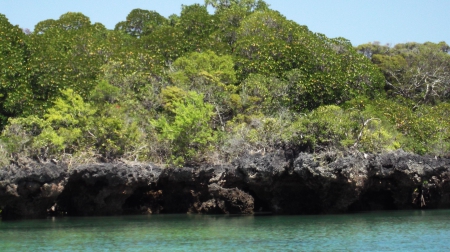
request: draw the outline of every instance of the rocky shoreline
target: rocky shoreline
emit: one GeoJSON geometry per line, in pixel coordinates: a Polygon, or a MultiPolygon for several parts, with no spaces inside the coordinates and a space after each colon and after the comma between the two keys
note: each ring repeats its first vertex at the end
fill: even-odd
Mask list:
{"type": "Polygon", "coordinates": [[[379,154],[366,154],[357,152],[344,154],[330,152],[315,154],[300,153],[296,156],[289,151],[280,151],[272,153],[247,155],[229,164],[217,165],[204,164],[197,167],[171,168],[162,168],[152,164],[118,162],[93,164],[70,167],[66,164],[29,162],[20,164],[15,163],[0,170],[0,204],[2,219],[33,218],[45,217],[50,214],[76,216],[171,213],[242,214],[269,213],[276,214],[323,214],[378,210],[391,210],[429,208],[450,208],[450,159],[420,156],[399,150],[394,152],[379,154]]]}

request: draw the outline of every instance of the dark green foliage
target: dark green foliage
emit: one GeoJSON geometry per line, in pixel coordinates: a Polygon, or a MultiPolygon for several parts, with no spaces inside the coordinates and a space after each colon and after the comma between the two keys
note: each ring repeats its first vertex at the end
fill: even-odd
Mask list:
{"type": "Polygon", "coordinates": [[[0,100],[0,127],[4,126],[9,116],[15,116],[19,115],[25,110],[30,107],[30,103],[32,102],[32,94],[30,86],[30,77],[32,70],[28,62],[29,53],[29,42],[28,38],[19,27],[11,25],[8,20],[4,15],[0,14],[0,100]]]}
{"type": "Polygon", "coordinates": [[[209,14],[205,6],[195,4],[188,6],[183,6],[182,9],[179,21],[177,25],[183,33],[183,44],[185,52],[199,51],[208,48],[212,43],[210,36],[211,33],[213,33],[217,25],[217,21],[215,17],[209,14]]]}
{"type": "Polygon", "coordinates": [[[215,43],[209,35],[215,31],[217,24],[215,17],[209,14],[205,6],[195,4],[188,6],[182,6],[182,11],[180,17],[172,16],[171,21],[166,25],[161,26],[156,29],[148,36],[143,37],[141,43],[143,48],[158,61],[160,65],[165,66],[169,65],[178,58],[189,52],[197,51],[197,52],[208,49],[215,43]]]}
{"type": "Polygon", "coordinates": [[[32,72],[30,83],[34,98],[32,106],[27,113],[39,111],[41,113],[52,106],[54,100],[60,96],[62,90],[70,88],[77,92],[85,99],[90,91],[96,84],[96,79],[104,60],[107,55],[103,45],[103,40],[106,36],[107,32],[105,28],[97,25],[91,25],[89,18],[79,13],[68,13],[63,15],[57,20],[47,21],[37,24],[34,32],[30,37],[30,53],[29,64],[32,72]]]}
{"type": "Polygon", "coordinates": [[[243,109],[247,110],[247,113],[256,113],[259,111],[269,115],[273,115],[281,111],[281,110],[289,108],[290,104],[289,93],[291,89],[288,82],[276,77],[269,77],[259,74],[252,74],[240,84],[240,102],[243,109]]]}
{"type": "Polygon", "coordinates": [[[237,58],[236,62],[239,78],[246,78],[249,74],[256,73],[271,76],[282,77],[288,81],[289,90],[287,103],[290,108],[300,111],[307,109],[313,109],[323,104],[339,104],[358,95],[376,96],[381,92],[384,85],[384,80],[379,70],[375,67],[363,56],[357,53],[346,39],[330,39],[320,34],[314,34],[305,27],[288,20],[275,11],[260,11],[252,14],[243,20],[237,34],[236,47],[237,58]]]}
{"type": "Polygon", "coordinates": [[[268,5],[263,1],[248,0],[240,1],[228,1],[206,0],[204,5],[210,5],[215,8],[215,20],[217,27],[216,31],[212,35],[215,41],[215,43],[211,49],[219,53],[224,53],[231,54],[236,51],[235,45],[237,40],[238,30],[241,24],[242,20],[255,11],[261,11],[268,10],[268,5]]]}
{"type": "Polygon", "coordinates": [[[445,43],[408,43],[392,46],[377,43],[361,45],[355,48],[344,38],[328,38],[286,18],[262,1],[250,0],[207,0],[204,5],[182,6],[180,14],[166,18],[153,11],[135,9],[112,30],[107,30],[102,24],[90,22],[89,18],[80,13],[66,13],[56,20],[46,20],[37,24],[33,33],[26,35],[19,27],[11,25],[4,15],[0,15],[0,125],[3,131],[0,143],[0,164],[5,165],[12,159],[25,155],[46,162],[50,157],[78,163],[121,159],[149,161],[180,166],[202,162],[226,162],[250,152],[266,153],[280,148],[314,152],[332,149],[380,152],[400,148],[422,154],[447,155],[450,151],[450,104],[450,47],[445,43]],[[207,6],[214,7],[214,14],[208,13],[207,6]]]}
{"type": "Polygon", "coordinates": [[[151,34],[141,39],[142,48],[146,50],[148,54],[155,58],[155,59],[159,65],[164,67],[171,63],[176,59],[181,56],[185,54],[185,48],[183,34],[181,29],[178,26],[166,25],[158,28],[151,34]]]}
{"type": "Polygon", "coordinates": [[[158,13],[154,11],[151,11],[139,9],[135,9],[130,12],[126,18],[126,21],[119,22],[115,27],[115,30],[121,31],[132,36],[136,37],[140,37],[148,35],[152,33],[156,29],[160,26],[167,23],[167,19],[166,19],[158,13]]]}
{"type": "Polygon", "coordinates": [[[237,34],[235,52],[238,57],[236,62],[240,78],[245,79],[250,73],[273,74],[280,76],[284,72],[299,67],[308,60],[309,55],[304,43],[312,34],[306,27],[298,25],[291,21],[286,20],[286,18],[277,12],[271,11],[261,11],[255,12],[244,19],[237,30],[237,34]]]}

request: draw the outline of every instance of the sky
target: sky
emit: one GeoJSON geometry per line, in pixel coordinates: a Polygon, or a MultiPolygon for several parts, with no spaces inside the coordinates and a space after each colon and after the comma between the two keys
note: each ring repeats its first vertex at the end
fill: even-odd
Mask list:
{"type": "MultiPolygon", "coordinates": [[[[429,41],[437,43],[443,41],[450,43],[450,0],[298,0],[264,0],[269,4],[270,8],[278,11],[289,19],[299,24],[308,26],[311,31],[321,33],[331,38],[340,37],[348,39],[354,46],[365,43],[378,41],[383,45],[387,44],[394,45],[398,43],[415,42],[423,43],[429,41]]],[[[0,13],[5,15],[13,25],[18,25],[23,28],[33,29],[38,22],[49,19],[57,19],[66,12],[80,12],[89,17],[92,22],[100,22],[108,28],[113,29],[116,23],[124,20],[129,12],[136,8],[156,11],[166,17],[172,14],[180,14],[181,6],[197,3],[203,4],[204,0],[80,0],[0,0],[0,13]]]]}

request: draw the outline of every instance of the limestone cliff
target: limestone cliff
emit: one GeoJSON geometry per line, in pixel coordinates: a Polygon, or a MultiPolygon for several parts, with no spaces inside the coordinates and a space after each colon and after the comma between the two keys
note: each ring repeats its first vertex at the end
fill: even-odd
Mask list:
{"type": "Polygon", "coordinates": [[[315,214],[342,213],[356,211],[426,208],[450,208],[450,159],[426,157],[400,151],[374,155],[355,152],[346,154],[329,152],[316,154],[301,153],[295,156],[288,152],[280,151],[275,153],[248,155],[229,164],[219,165],[204,164],[198,167],[170,168],[161,168],[152,164],[116,162],[84,165],[69,168],[66,164],[38,163],[13,164],[0,170],[0,205],[3,219],[44,217],[50,214],[66,214],[72,216],[167,213],[251,214],[257,212],[280,214],[315,214]]]}

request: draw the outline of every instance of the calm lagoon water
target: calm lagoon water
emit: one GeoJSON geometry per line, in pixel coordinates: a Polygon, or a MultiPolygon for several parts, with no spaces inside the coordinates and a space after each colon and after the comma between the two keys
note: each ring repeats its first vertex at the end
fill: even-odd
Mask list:
{"type": "Polygon", "coordinates": [[[344,215],[306,216],[237,216],[181,215],[126,216],[118,217],[89,217],[83,218],[67,217],[51,218],[40,220],[4,221],[0,222],[0,251],[450,251],[450,210],[434,210],[432,211],[407,211],[364,213],[344,215]]]}

